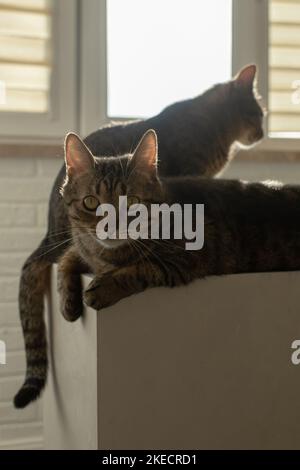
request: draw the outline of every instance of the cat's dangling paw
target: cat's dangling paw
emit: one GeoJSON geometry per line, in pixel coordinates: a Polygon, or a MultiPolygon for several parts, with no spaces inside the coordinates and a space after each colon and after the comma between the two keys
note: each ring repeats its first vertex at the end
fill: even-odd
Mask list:
{"type": "Polygon", "coordinates": [[[76,321],[78,318],[82,316],[83,312],[83,304],[82,297],[81,293],[74,293],[70,292],[66,295],[62,295],[60,301],[60,310],[63,316],[67,321],[72,322],[76,321]]]}
{"type": "Polygon", "coordinates": [[[81,276],[77,273],[73,273],[73,275],[67,274],[62,270],[58,269],[57,285],[59,296],[60,306],[60,310],[63,316],[67,321],[72,322],[76,321],[83,313],[82,285],[81,280],[81,276]]]}
{"type": "Polygon", "coordinates": [[[88,306],[96,310],[100,310],[101,309],[112,305],[122,298],[116,284],[112,274],[108,273],[110,274],[105,274],[101,277],[97,277],[90,283],[83,296],[84,303],[88,306]]]}

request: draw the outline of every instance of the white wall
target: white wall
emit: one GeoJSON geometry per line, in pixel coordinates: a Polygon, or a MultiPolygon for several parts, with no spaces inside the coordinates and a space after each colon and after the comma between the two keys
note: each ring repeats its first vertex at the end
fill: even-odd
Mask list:
{"type": "MultiPolygon", "coordinates": [[[[42,436],[42,419],[40,402],[22,411],[13,409],[12,398],[22,382],[24,375],[24,355],[23,342],[17,308],[18,279],[21,266],[25,259],[38,244],[45,232],[48,196],[54,178],[62,161],[58,158],[7,158],[0,154],[0,340],[6,341],[8,351],[7,366],[0,365],[0,449],[13,448],[39,448],[43,445],[42,436]]],[[[236,162],[226,173],[225,177],[238,177],[255,180],[271,178],[280,179],[286,182],[300,182],[300,163],[253,163],[247,162],[236,162]]]]}
{"type": "Polygon", "coordinates": [[[42,438],[43,434],[41,408],[40,402],[23,410],[14,410],[12,403],[12,399],[24,379],[25,365],[23,339],[19,320],[17,304],[18,286],[18,278],[21,267],[26,258],[38,244],[45,232],[47,202],[53,179],[61,163],[61,159],[7,158],[0,154],[0,340],[5,340],[8,352],[6,365],[0,365],[0,449],[33,448],[40,448],[43,444],[42,438]]]}

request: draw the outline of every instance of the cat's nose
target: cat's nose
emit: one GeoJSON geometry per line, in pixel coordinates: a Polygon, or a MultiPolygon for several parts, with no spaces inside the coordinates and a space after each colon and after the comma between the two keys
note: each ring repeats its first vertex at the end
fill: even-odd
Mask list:
{"type": "Polygon", "coordinates": [[[263,129],[261,129],[257,130],[254,134],[253,132],[253,142],[259,141],[259,140],[263,139],[264,135],[264,133],[263,129]]]}
{"type": "Polygon", "coordinates": [[[263,129],[259,129],[256,136],[257,140],[260,140],[264,137],[264,133],[263,129]]]}

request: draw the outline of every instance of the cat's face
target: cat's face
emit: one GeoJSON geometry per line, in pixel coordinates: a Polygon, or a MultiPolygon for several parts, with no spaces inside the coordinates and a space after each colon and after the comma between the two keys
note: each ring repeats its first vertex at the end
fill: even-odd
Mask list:
{"type": "Polygon", "coordinates": [[[155,132],[150,130],[144,136],[133,154],[120,157],[109,157],[95,158],[79,137],[74,134],[69,134],[66,139],[65,148],[65,155],[67,174],[61,193],[65,202],[70,222],[73,227],[77,229],[77,233],[84,235],[87,243],[90,237],[95,240],[105,249],[116,249],[127,243],[127,239],[119,239],[119,222],[118,217],[120,196],[127,196],[128,205],[140,203],[147,207],[154,202],[160,202],[161,196],[161,186],[157,174],[157,140],[155,132]],[[98,223],[103,217],[95,214],[100,204],[112,204],[116,210],[116,239],[101,240],[97,237],[96,228],[98,223]]]}
{"type": "Polygon", "coordinates": [[[239,136],[238,141],[245,146],[250,146],[261,140],[264,136],[263,125],[264,111],[259,102],[259,97],[256,90],[256,77],[257,71],[255,65],[249,65],[240,71],[236,78],[231,83],[231,100],[233,108],[231,112],[236,113],[237,121],[239,128],[239,136]]]}

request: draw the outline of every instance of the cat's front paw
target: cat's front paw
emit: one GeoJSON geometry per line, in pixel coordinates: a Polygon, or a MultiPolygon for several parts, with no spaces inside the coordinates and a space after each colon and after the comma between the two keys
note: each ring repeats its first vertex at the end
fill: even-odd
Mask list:
{"type": "Polygon", "coordinates": [[[96,278],[90,283],[88,287],[84,293],[83,299],[85,304],[90,307],[96,310],[99,310],[112,305],[122,298],[122,295],[119,290],[112,275],[108,274],[104,274],[101,278],[96,278]]]}
{"type": "Polygon", "coordinates": [[[72,322],[76,321],[83,313],[83,308],[82,289],[81,280],[80,276],[67,277],[58,272],[58,287],[60,306],[60,310],[63,316],[67,321],[72,322]]]}
{"type": "Polygon", "coordinates": [[[63,316],[67,321],[72,322],[76,321],[83,313],[83,308],[82,295],[77,293],[73,295],[72,294],[72,293],[68,295],[63,295],[60,300],[60,310],[63,316]]]}

